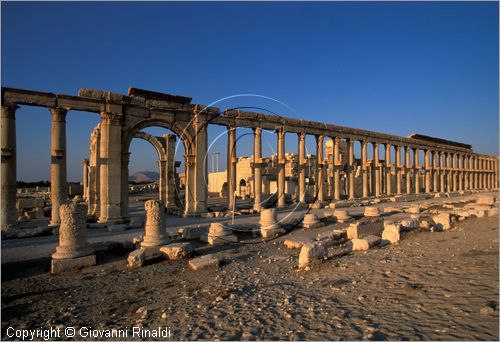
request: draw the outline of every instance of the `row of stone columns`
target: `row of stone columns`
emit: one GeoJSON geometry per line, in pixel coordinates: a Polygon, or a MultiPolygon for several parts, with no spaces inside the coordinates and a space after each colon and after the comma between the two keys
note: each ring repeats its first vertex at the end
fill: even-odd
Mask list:
{"type": "MultiPolygon", "coordinates": [[[[425,157],[424,165],[420,165],[419,154],[419,148],[414,147],[394,145],[395,155],[395,164],[391,164],[392,144],[385,143],[385,167],[379,160],[379,142],[372,142],[374,155],[371,193],[368,181],[367,140],[360,140],[361,146],[361,158],[362,196],[367,197],[371,195],[377,197],[383,193],[387,195],[403,193],[403,174],[406,179],[406,193],[420,193],[421,189],[420,179],[422,168],[424,181],[423,186],[426,193],[441,191],[445,192],[475,189],[492,189],[497,187],[498,181],[498,158],[476,156],[423,149],[425,157]],[[489,162],[489,168],[481,169],[473,161],[489,162]],[[405,164],[401,164],[401,148],[405,149],[405,164]],[[383,166],[385,173],[384,189],[382,189],[382,176],[383,166]],[[393,192],[392,185],[393,175],[396,180],[396,187],[393,192]],[[478,182],[473,181],[473,175],[480,178],[478,182]],[[468,166],[466,169],[464,158],[468,158],[468,166]],[[413,150],[413,163],[409,160],[413,150]]],[[[254,209],[260,210],[262,186],[262,141],[261,128],[254,128],[254,209]]],[[[285,207],[285,129],[277,129],[277,157],[278,179],[277,184],[278,208],[285,207]]],[[[228,184],[229,196],[228,203],[231,209],[234,204],[234,192],[236,188],[236,148],[235,127],[228,127],[228,184]]],[[[324,201],[324,169],[326,164],[323,159],[323,149],[324,135],[316,135],[317,166],[315,171],[316,185],[316,197],[319,202],[324,201]]],[[[306,133],[298,133],[298,199],[300,203],[305,203],[305,139],[306,133]]],[[[353,144],[355,139],[346,139],[348,152],[346,173],[348,198],[352,199],[356,198],[354,183],[355,178],[354,167],[355,162],[353,144]]],[[[340,137],[334,137],[333,176],[333,200],[340,200],[340,177],[341,167],[339,157],[340,137]]]]}

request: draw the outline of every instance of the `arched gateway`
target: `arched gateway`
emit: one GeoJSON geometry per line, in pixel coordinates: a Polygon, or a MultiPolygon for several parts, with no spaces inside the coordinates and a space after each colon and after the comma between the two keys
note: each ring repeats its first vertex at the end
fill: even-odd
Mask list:
{"type": "MultiPolygon", "coordinates": [[[[317,201],[340,199],[341,195],[348,199],[409,194],[498,189],[498,157],[474,153],[470,145],[421,135],[397,136],[353,128],[259,113],[230,110],[222,112],[217,108],[192,104],[189,97],[171,95],[133,88],[125,95],[96,90],[82,89],[74,96],[8,88],[2,88],[1,191],[1,230],[14,226],[16,222],[16,140],[15,113],[19,105],[29,105],[49,108],[52,115],[51,177],[52,224],[59,224],[58,206],[67,199],[66,159],[66,129],[65,120],[67,111],[74,110],[98,113],[102,120],[91,135],[90,159],[84,161],[84,182],[87,186],[86,194],[90,212],[99,213],[99,221],[109,225],[126,223],[128,219],[128,170],[130,141],[136,136],[150,141],[159,152],[160,167],[168,151],[162,151],[162,143],[140,131],[153,125],[169,129],[179,136],[185,148],[186,180],[185,215],[199,215],[207,210],[206,158],[207,148],[207,124],[226,125],[228,132],[228,165],[227,170],[228,194],[234,194],[236,190],[236,127],[252,128],[254,132],[253,175],[254,209],[261,210],[261,192],[266,193],[268,178],[262,171],[266,168],[262,154],[262,129],[277,132],[277,154],[276,160],[278,207],[285,207],[285,133],[296,133],[298,140],[298,200],[304,204],[306,166],[305,135],[315,135],[317,161],[314,172],[317,201]],[[330,138],[331,159],[323,156],[324,138],[330,138]],[[361,143],[361,160],[356,160],[353,147],[355,142],[361,143]],[[354,185],[357,176],[361,178],[362,190],[357,192],[354,185]],[[367,150],[370,145],[373,149],[373,160],[367,160],[367,150]],[[340,146],[345,146],[347,153],[345,161],[340,154],[340,146]],[[345,193],[341,194],[341,178],[346,181],[345,193]],[[380,161],[379,154],[382,146],[386,157],[380,161]],[[329,185],[328,195],[325,194],[325,184],[329,185]],[[423,155],[423,164],[418,158],[423,155]]],[[[228,195],[228,208],[232,208],[234,196],[228,195]]]]}

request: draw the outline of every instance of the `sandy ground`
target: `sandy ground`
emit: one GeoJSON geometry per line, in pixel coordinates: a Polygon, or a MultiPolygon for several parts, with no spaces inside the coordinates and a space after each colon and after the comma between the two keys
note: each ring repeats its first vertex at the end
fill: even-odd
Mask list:
{"type": "MultiPolygon", "coordinates": [[[[99,265],[77,273],[60,276],[44,274],[20,278],[18,270],[2,265],[2,339],[7,339],[6,329],[11,326],[17,329],[34,329],[40,327],[91,327],[95,329],[122,329],[140,326],[147,328],[170,327],[171,340],[189,339],[224,340],[256,339],[307,340],[499,340],[498,301],[498,217],[467,219],[449,231],[438,233],[415,231],[405,235],[400,244],[314,263],[310,271],[297,271],[298,251],[283,248],[284,236],[272,242],[260,243],[249,236],[245,244],[227,246],[221,253],[225,255],[225,261],[220,267],[193,272],[188,269],[186,261],[160,261],[135,270],[125,269],[125,251],[117,251],[115,256],[98,255],[99,265]]],[[[24,267],[36,267],[32,262],[24,267]]]]}

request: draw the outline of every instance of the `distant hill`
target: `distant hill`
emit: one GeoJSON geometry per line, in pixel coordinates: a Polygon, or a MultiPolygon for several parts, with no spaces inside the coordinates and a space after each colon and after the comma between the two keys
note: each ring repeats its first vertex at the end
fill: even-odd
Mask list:
{"type": "Polygon", "coordinates": [[[158,172],[150,171],[143,171],[139,172],[136,172],[130,175],[129,176],[129,181],[137,183],[145,183],[154,182],[158,180],[159,176],[158,172]]]}

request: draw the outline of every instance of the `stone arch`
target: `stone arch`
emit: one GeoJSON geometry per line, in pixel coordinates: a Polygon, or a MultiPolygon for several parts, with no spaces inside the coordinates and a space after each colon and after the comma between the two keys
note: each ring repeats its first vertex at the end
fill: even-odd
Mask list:
{"type": "MultiPolygon", "coordinates": [[[[186,177],[185,198],[185,206],[184,211],[186,215],[192,212],[195,206],[194,201],[195,196],[194,191],[195,186],[192,179],[194,176],[194,167],[192,162],[196,153],[195,137],[193,136],[192,127],[187,126],[181,122],[171,122],[159,119],[144,119],[128,127],[124,132],[122,140],[122,153],[123,157],[122,174],[122,212],[126,213],[128,209],[128,164],[129,150],[132,139],[138,134],[144,133],[142,130],[149,127],[158,126],[172,131],[179,137],[183,144],[185,152],[185,173],[186,177]]],[[[150,138],[144,135],[143,138],[150,138]]],[[[179,185],[173,185],[178,187],[179,185]]]]}
{"type": "Polygon", "coordinates": [[[142,139],[150,143],[155,149],[157,153],[159,161],[160,160],[166,160],[166,153],[165,149],[160,141],[154,136],[148,133],[141,131],[139,131],[134,134],[133,138],[137,138],[142,139]]]}

